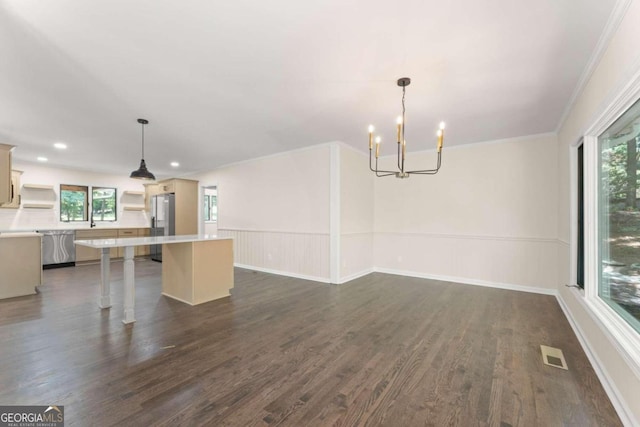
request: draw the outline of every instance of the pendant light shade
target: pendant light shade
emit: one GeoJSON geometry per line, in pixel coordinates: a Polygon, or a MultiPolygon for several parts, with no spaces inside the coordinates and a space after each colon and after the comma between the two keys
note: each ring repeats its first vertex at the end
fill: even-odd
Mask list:
{"type": "Polygon", "coordinates": [[[130,178],[140,179],[147,180],[155,180],[155,176],[147,169],[146,164],[144,158],[144,126],[149,123],[147,119],[138,119],[137,121],[141,124],[142,128],[142,156],[139,168],[131,173],[130,178]]]}

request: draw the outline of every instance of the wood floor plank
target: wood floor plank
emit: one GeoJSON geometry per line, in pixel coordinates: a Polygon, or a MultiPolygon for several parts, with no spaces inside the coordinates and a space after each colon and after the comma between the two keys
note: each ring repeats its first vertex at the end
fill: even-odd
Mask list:
{"type": "Polygon", "coordinates": [[[123,264],[114,261],[112,268],[113,308],[104,311],[97,308],[99,265],[90,265],[45,271],[40,294],[0,301],[0,404],[64,404],[67,426],[104,425],[329,426],[521,426],[542,425],[617,426],[621,423],[554,297],[375,273],[338,286],[237,269],[232,297],[192,307],[161,296],[161,265],[144,259],[136,262],[136,324],[122,325],[123,264]],[[540,344],[561,348],[569,365],[568,372],[541,364],[540,344]]]}

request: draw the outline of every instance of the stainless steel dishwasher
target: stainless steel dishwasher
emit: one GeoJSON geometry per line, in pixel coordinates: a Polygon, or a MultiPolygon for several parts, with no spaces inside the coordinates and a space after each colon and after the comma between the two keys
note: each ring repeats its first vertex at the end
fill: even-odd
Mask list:
{"type": "Polygon", "coordinates": [[[71,266],[75,266],[75,247],[74,242],[76,233],[72,230],[43,230],[45,231],[37,231],[42,234],[42,255],[43,269],[71,266]]]}

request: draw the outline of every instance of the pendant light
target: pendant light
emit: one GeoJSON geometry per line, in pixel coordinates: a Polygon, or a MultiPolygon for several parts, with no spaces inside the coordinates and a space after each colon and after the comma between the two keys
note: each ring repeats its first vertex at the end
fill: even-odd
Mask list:
{"type": "Polygon", "coordinates": [[[147,169],[146,164],[144,158],[144,126],[149,123],[147,119],[139,119],[136,121],[142,125],[142,156],[139,168],[131,173],[130,178],[140,179],[147,180],[155,180],[155,176],[147,169]]]}

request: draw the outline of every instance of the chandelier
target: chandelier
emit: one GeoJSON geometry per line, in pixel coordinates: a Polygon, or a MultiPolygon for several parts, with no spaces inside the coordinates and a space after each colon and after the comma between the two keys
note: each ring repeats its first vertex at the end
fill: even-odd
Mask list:
{"type": "Polygon", "coordinates": [[[437,161],[435,169],[430,169],[407,171],[405,169],[406,139],[405,141],[405,93],[406,87],[411,83],[410,78],[405,77],[398,79],[397,84],[402,87],[402,116],[397,118],[397,171],[382,170],[378,168],[378,163],[381,141],[381,136],[374,137],[374,126],[370,125],[368,129],[369,133],[369,166],[371,171],[375,172],[377,177],[381,177],[394,175],[398,178],[402,179],[407,178],[412,174],[433,175],[437,173],[441,166],[441,155],[444,137],[445,122],[441,122],[437,134],[437,161]],[[373,146],[375,140],[375,169],[372,165],[373,146]]]}

